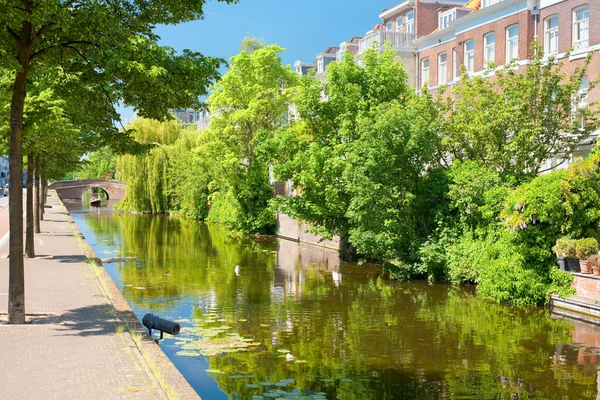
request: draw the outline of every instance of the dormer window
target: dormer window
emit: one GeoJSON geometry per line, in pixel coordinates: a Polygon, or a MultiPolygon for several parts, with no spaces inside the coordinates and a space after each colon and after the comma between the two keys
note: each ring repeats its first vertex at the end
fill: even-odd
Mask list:
{"type": "Polygon", "coordinates": [[[448,28],[450,23],[456,19],[456,9],[452,9],[445,12],[439,14],[439,29],[442,30],[448,28]]]}
{"type": "Polygon", "coordinates": [[[490,6],[498,3],[504,0],[483,0],[481,4],[481,8],[489,7],[490,6]]]}
{"type": "Polygon", "coordinates": [[[319,58],[317,61],[317,73],[321,74],[322,73],[324,72],[324,62],[323,58],[319,58]]]}

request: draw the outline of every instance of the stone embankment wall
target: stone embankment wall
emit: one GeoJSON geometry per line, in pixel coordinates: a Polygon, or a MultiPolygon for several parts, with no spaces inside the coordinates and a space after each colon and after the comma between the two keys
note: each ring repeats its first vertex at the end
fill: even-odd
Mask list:
{"type": "Polygon", "coordinates": [[[305,223],[292,218],[283,213],[279,212],[278,215],[278,236],[282,238],[299,242],[312,244],[339,251],[341,250],[341,240],[339,236],[334,236],[331,240],[324,239],[308,231],[309,225],[305,223]]]}
{"type": "Polygon", "coordinates": [[[600,300],[600,278],[592,275],[584,274],[574,274],[573,286],[577,292],[577,295],[580,296],[600,300]]]}

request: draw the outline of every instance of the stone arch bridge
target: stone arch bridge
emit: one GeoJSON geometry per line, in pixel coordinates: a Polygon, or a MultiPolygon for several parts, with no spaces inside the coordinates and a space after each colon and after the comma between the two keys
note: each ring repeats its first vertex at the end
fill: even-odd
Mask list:
{"type": "Polygon", "coordinates": [[[55,190],[61,199],[80,199],[88,189],[96,187],[102,189],[107,194],[107,199],[120,200],[124,198],[126,193],[126,183],[115,181],[94,179],[92,180],[62,181],[49,185],[49,189],[55,190]]]}

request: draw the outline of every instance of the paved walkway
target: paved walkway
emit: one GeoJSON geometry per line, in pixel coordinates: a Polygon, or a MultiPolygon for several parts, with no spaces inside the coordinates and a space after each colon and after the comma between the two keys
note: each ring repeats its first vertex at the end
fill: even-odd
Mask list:
{"type": "MultiPolygon", "coordinates": [[[[45,219],[41,224],[42,233],[36,236],[36,253],[42,257],[34,259],[25,259],[25,270],[26,312],[31,323],[24,325],[7,325],[8,259],[1,256],[8,253],[6,242],[0,250],[0,399],[158,399],[166,397],[139,352],[130,334],[122,327],[115,310],[104,294],[98,281],[75,239],[65,211],[52,191],[48,203],[52,208],[46,209],[45,219]]],[[[0,211],[0,232],[7,221],[3,216],[3,207],[0,211]]]]}

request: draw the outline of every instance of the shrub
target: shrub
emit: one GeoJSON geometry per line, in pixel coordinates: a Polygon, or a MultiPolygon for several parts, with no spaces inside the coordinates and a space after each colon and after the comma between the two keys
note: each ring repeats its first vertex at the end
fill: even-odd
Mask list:
{"type": "Polygon", "coordinates": [[[553,252],[560,256],[571,258],[576,258],[576,241],[577,240],[564,236],[556,240],[556,245],[552,248],[553,252]]]}
{"type": "Polygon", "coordinates": [[[577,240],[576,245],[576,254],[579,259],[586,259],[591,256],[598,253],[599,248],[598,241],[593,238],[585,238],[577,240]]]}

